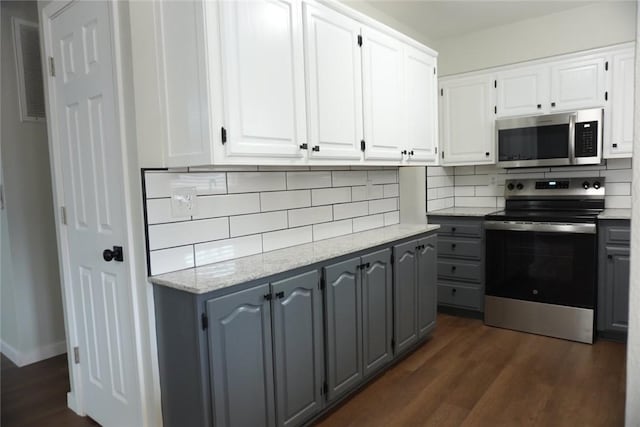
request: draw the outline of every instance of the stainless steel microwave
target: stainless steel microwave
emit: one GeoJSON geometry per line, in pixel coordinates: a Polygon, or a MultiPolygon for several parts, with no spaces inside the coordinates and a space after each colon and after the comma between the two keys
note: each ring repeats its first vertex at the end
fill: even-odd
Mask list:
{"type": "Polygon", "coordinates": [[[591,109],[565,113],[505,119],[496,120],[496,135],[498,158],[497,165],[504,168],[573,165],[600,164],[602,160],[603,109],[591,109]]]}

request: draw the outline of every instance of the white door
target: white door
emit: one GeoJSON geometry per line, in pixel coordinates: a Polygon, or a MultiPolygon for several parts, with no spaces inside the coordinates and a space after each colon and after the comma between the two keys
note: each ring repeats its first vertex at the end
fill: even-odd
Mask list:
{"type": "Polygon", "coordinates": [[[437,163],[437,77],[435,71],[436,61],[434,57],[407,45],[405,51],[405,107],[407,124],[406,147],[411,154],[407,155],[408,162],[437,163]]]}
{"type": "Polygon", "coordinates": [[[635,67],[635,56],[632,48],[628,52],[614,54],[612,62],[612,90],[610,94],[610,104],[609,114],[605,114],[605,132],[611,136],[605,140],[603,151],[605,158],[624,157],[631,157],[633,148],[634,112],[634,89],[635,67]]]}
{"type": "Polygon", "coordinates": [[[554,64],[551,68],[551,91],[550,112],[573,110],[605,106],[605,57],[593,57],[592,58],[566,61],[554,64]]]}
{"type": "Polygon", "coordinates": [[[549,84],[549,67],[527,67],[501,72],[497,75],[495,83],[497,87],[497,116],[502,117],[540,114],[549,112],[549,93],[550,89],[549,84]]]}
{"type": "Polygon", "coordinates": [[[440,121],[440,128],[442,145],[441,150],[441,165],[452,165],[490,164],[495,162],[494,142],[495,138],[494,88],[492,75],[483,75],[475,77],[455,79],[443,82],[441,86],[440,121]]]}
{"type": "Polygon", "coordinates": [[[302,18],[301,0],[256,0],[252,1],[220,1],[221,34],[225,120],[227,156],[248,156],[301,158],[304,152],[299,146],[306,141],[306,125],[302,18]]]}
{"type": "Polygon", "coordinates": [[[404,59],[403,44],[392,37],[364,26],[362,30],[363,40],[363,96],[364,102],[365,160],[384,160],[397,161],[402,159],[401,152],[406,142],[404,119],[404,74],[403,67],[404,59]]]}
{"type": "MultiPolygon", "coordinates": [[[[72,289],[80,362],[81,390],[74,390],[82,400],[81,408],[100,424],[118,426],[141,425],[138,374],[135,353],[135,345],[128,263],[115,261],[105,262],[102,251],[123,245],[127,235],[124,200],[123,161],[118,131],[119,127],[114,96],[113,53],[110,2],[75,2],[51,19],[49,38],[55,65],[55,76],[50,78],[50,93],[52,97],[56,133],[54,139],[59,157],[57,168],[61,171],[67,226],[62,229],[67,241],[64,270],[66,283],[72,289]]],[[[128,255],[126,246],[122,251],[125,262],[128,255]]]]}
{"type": "Polygon", "coordinates": [[[362,109],[362,67],[361,50],[358,42],[361,24],[323,6],[304,3],[305,50],[307,69],[309,132],[308,150],[311,158],[326,159],[357,160],[361,158],[360,142],[363,138],[362,109]]]}

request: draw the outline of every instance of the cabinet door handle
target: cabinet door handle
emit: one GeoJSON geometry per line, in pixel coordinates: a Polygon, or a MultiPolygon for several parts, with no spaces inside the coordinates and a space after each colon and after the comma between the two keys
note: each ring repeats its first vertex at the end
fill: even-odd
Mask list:
{"type": "Polygon", "coordinates": [[[551,107],[555,107],[556,106],[556,102],[551,102],[551,107]]]}
{"type": "Polygon", "coordinates": [[[454,264],[452,267],[451,265],[451,269],[452,273],[456,273],[455,272],[457,268],[454,264]]]}
{"type": "Polygon", "coordinates": [[[451,249],[454,250],[455,250],[457,245],[454,243],[451,244],[451,249]]]}
{"type": "Polygon", "coordinates": [[[537,104],[537,109],[541,109],[542,105],[541,107],[541,104],[537,104]]]}
{"type": "Polygon", "coordinates": [[[284,292],[282,291],[275,293],[276,298],[280,299],[284,298],[284,292]]]}
{"type": "Polygon", "coordinates": [[[613,143],[612,146],[613,148],[617,148],[618,144],[617,143],[613,143]]]}
{"type": "Polygon", "coordinates": [[[485,152],[485,156],[490,156],[490,152],[485,152]]]}
{"type": "Polygon", "coordinates": [[[317,144],[316,146],[312,147],[312,151],[317,152],[321,151],[320,150],[320,148],[317,144]]]}
{"type": "Polygon", "coordinates": [[[454,295],[455,295],[457,290],[455,289],[457,288],[452,288],[451,292],[453,296],[454,295]]]}
{"type": "Polygon", "coordinates": [[[612,258],[613,260],[613,255],[609,254],[608,256],[607,254],[607,258],[611,260],[612,258]]]}
{"type": "Polygon", "coordinates": [[[452,227],[451,231],[452,229],[452,232],[456,232],[456,227],[452,227]]]}
{"type": "Polygon", "coordinates": [[[409,153],[409,155],[413,156],[414,155],[414,151],[412,149],[409,153]]]}
{"type": "Polygon", "coordinates": [[[309,149],[308,148],[308,144],[306,143],[302,143],[304,144],[300,144],[299,148],[305,150],[309,149]]]}

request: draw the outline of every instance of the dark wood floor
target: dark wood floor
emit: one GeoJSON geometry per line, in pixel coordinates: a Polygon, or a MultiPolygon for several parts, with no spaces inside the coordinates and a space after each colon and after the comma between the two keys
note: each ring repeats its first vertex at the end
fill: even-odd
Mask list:
{"type": "MultiPolygon", "coordinates": [[[[372,383],[319,423],[320,426],[439,426],[622,426],[624,414],[626,346],[618,343],[599,341],[593,346],[483,326],[482,321],[439,314],[437,328],[432,338],[414,353],[372,383]]],[[[19,369],[3,356],[1,364],[1,427],[65,426],[69,427],[96,426],[90,418],[78,416],[66,407],[66,394],[69,389],[66,355],[64,355],[19,369]]]]}
{"type": "Polygon", "coordinates": [[[440,314],[433,338],[414,353],[375,381],[318,424],[322,426],[440,426],[624,426],[625,372],[626,345],[599,340],[594,346],[484,326],[482,321],[440,314]]]}
{"type": "Polygon", "coordinates": [[[97,426],[89,417],[80,417],[68,408],[66,401],[69,388],[68,368],[66,354],[27,366],[19,368],[2,354],[0,377],[0,426],[5,427],[34,427],[38,426],[57,427],[72,427],[97,426]]]}

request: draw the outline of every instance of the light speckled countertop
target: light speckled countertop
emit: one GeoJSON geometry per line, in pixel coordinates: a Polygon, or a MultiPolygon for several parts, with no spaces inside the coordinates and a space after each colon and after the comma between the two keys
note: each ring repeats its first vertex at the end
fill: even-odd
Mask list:
{"type": "Polygon", "coordinates": [[[598,215],[598,219],[631,219],[631,209],[625,209],[613,208],[611,209],[606,209],[598,215]]]}
{"type": "Polygon", "coordinates": [[[426,224],[398,224],[311,243],[263,253],[256,255],[225,261],[150,277],[152,283],[185,291],[196,294],[201,294],[240,284],[327,260],[424,233],[438,229],[440,225],[426,224]]]}
{"type": "Polygon", "coordinates": [[[503,210],[502,208],[473,207],[454,207],[452,208],[448,208],[430,211],[428,211],[426,215],[447,216],[465,216],[480,217],[503,210]]]}

